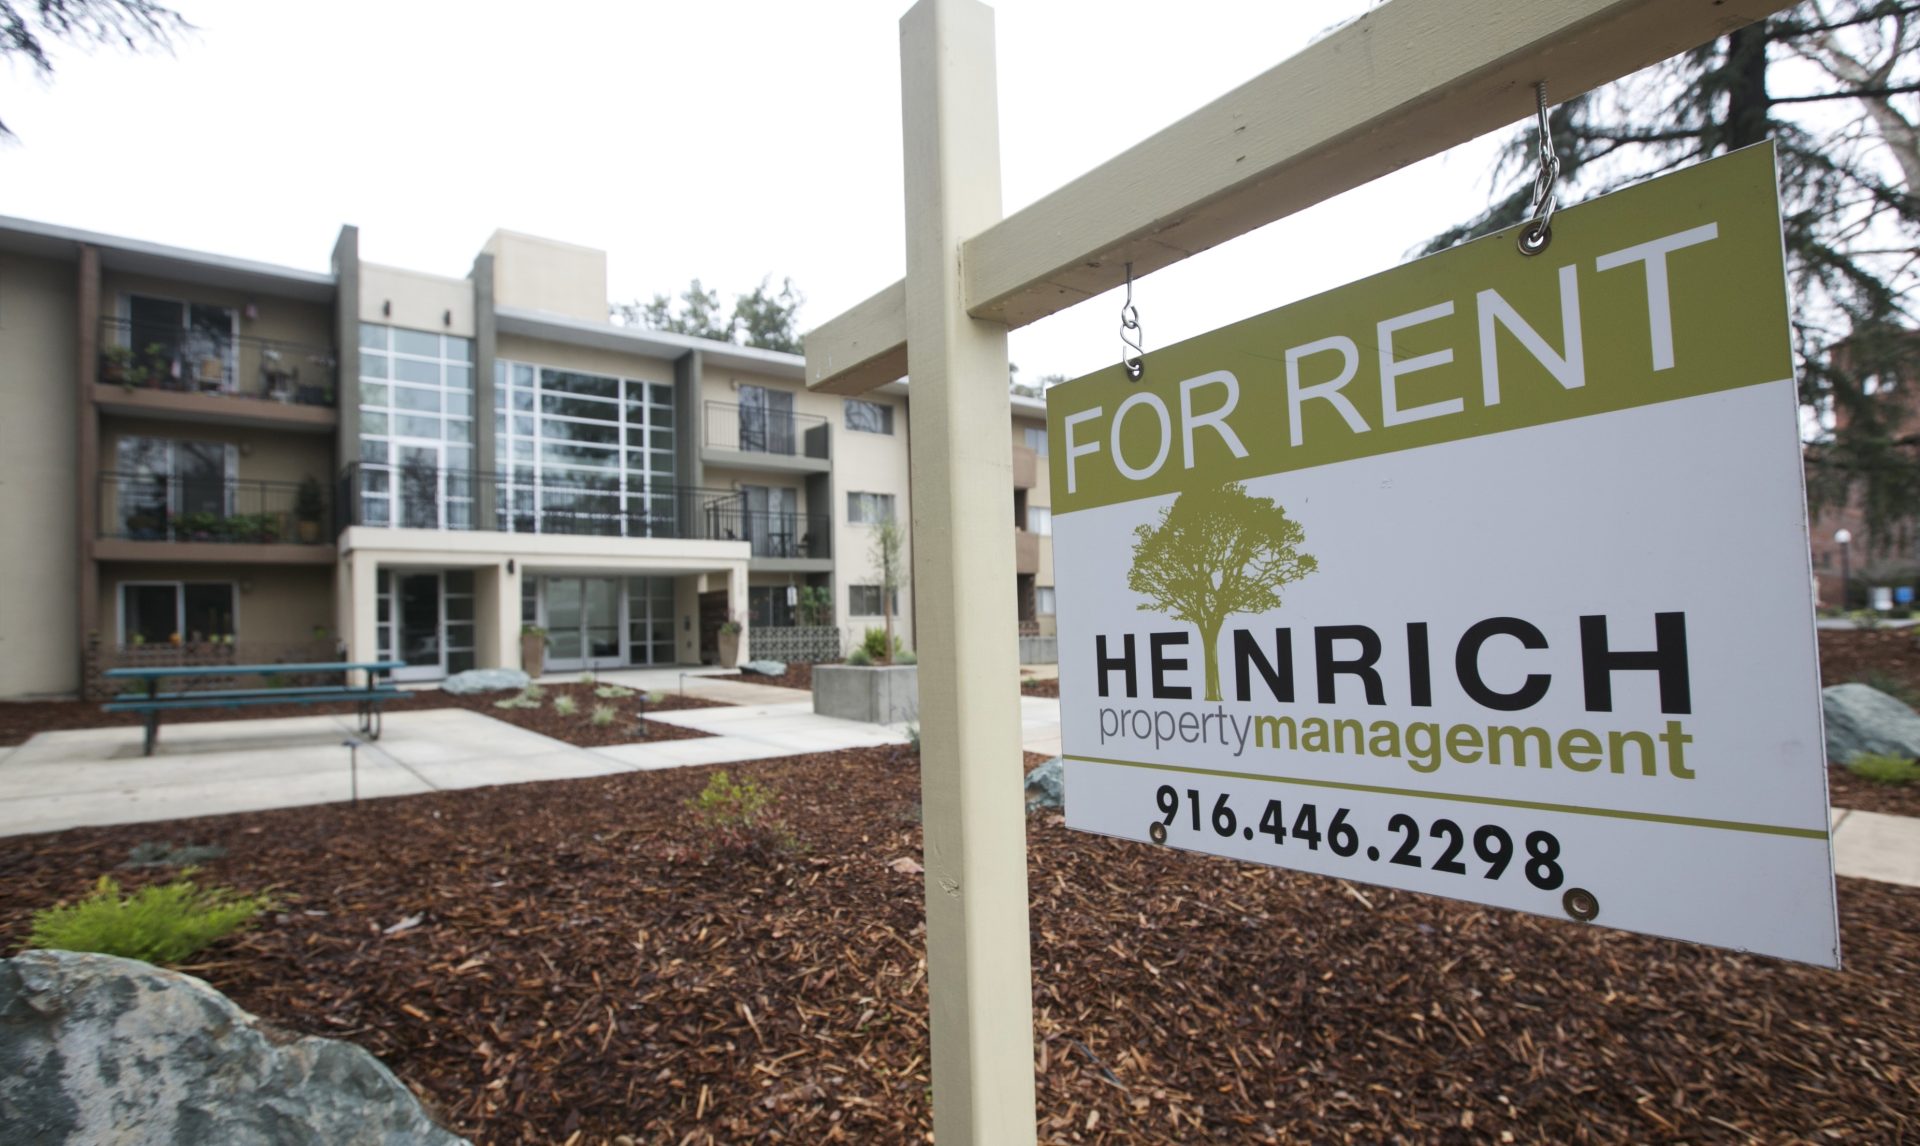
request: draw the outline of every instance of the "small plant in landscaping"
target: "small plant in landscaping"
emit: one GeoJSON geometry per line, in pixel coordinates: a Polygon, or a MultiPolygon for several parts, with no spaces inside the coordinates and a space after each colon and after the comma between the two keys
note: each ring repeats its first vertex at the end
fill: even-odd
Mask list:
{"type": "Polygon", "coordinates": [[[129,850],[129,859],[119,866],[126,868],[174,867],[189,868],[206,861],[226,856],[226,849],[218,845],[189,845],[177,848],[169,841],[143,841],[129,850]]]}
{"type": "Polygon", "coordinates": [[[1871,609],[1861,609],[1853,612],[1850,616],[1856,629],[1869,631],[1879,629],[1882,625],[1883,618],[1878,611],[1871,609]]]}
{"type": "Polygon", "coordinates": [[[594,687],[597,683],[597,677],[592,671],[582,672],[577,683],[589,687],[594,687]]]}
{"type": "Polygon", "coordinates": [[[777,795],[750,777],[736,782],[726,770],[720,770],[712,774],[702,792],[687,802],[698,822],[708,853],[754,854],[788,849],[792,843],[790,835],[771,811],[777,795]]]}
{"type": "Polygon", "coordinates": [[[845,663],[852,666],[864,667],[872,665],[873,659],[864,647],[857,646],[848,652],[845,663]]]}
{"type": "Polygon", "coordinates": [[[594,696],[601,699],[619,699],[628,698],[636,695],[635,690],[617,685],[609,684],[597,687],[594,691],[594,696]]]}
{"type": "Polygon", "coordinates": [[[593,707],[589,719],[592,726],[604,728],[613,724],[617,717],[617,711],[614,706],[606,704],[598,704],[593,707]]]}
{"type": "Polygon", "coordinates": [[[540,707],[540,699],[535,694],[535,688],[530,688],[515,696],[494,702],[495,708],[508,709],[535,709],[540,707]]]}
{"type": "Polygon", "coordinates": [[[93,893],[78,903],[45,909],[35,914],[26,947],[102,953],[164,964],[184,959],[243,926],[273,905],[265,896],[245,897],[225,888],[201,888],[191,880],[192,868],[171,883],[146,887],[125,898],[111,876],[102,876],[93,893]]]}
{"type": "Polygon", "coordinates": [[[917,654],[911,650],[905,650],[898,653],[895,658],[895,663],[899,665],[917,665],[917,654]]]}
{"type": "Polygon", "coordinates": [[[1920,761],[1902,757],[1871,753],[1861,753],[1845,764],[1849,772],[1871,783],[1888,786],[1901,786],[1920,781],[1920,761]]]}
{"type": "MultiPolygon", "coordinates": [[[[870,662],[885,662],[888,646],[888,634],[881,629],[870,628],[865,631],[863,640],[859,650],[865,653],[870,662]]],[[[895,662],[901,654],[901,643],[896,634],[892,642],[895,662]]],[[[852,658],[849,654],[849,664],[852,658]]]]}
{"type": "Polygon", "coordinates": [[[524,691],[523,696],[527,699],[536,702],[543,700],[546,694],[545,688],[537,684],[531,684],[524,691]]]}
{"type": "Polygon", "coordinates": [[[665,694],[659,691],[648,691],[644,696],[645,703],[654,704],[660,704],[665,698],[665,694]]]}
{"type": "Polygon", "coordinates": [[[552,702],[552,708],[556,715],[566,717],[574,715],[577,709],[577,704],[572,696],[563,694],[554,698],[552,702]]]}

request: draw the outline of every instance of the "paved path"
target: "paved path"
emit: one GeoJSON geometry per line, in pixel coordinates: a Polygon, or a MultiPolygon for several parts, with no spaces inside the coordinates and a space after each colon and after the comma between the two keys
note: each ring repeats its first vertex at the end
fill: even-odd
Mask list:
{"type": "MultiPolygon", "coordinates": [[[[0,836],[345,801],[351,794],[351,754],[344,744],[355,728],[352,717],[316,716],[277,719],[169,724],[163,728],[158,755],[143,758],[137,726],[42,733],[16,749],[0,749],[0,836]]],[[[786,704],[667,712],[658,718],[716,733],[711,738],[643,743],[590,750],[573,746],[463,708],[387,713],[382,738],[358,749],[358,790],[362,797],[395,796],[488,785],[579,778],[632,771],[751,760],[902,742],[907,738],[891,729],[813,715],[810,704],[786,704]]]]}

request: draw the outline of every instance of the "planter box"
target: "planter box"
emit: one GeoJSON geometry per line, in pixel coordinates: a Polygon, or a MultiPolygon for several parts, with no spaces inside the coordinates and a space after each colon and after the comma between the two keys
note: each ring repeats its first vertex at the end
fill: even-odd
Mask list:
{"type": "Polygon", "coordinates": [[[818,714],[877,724],[891,724],[917,720],[917,665],[876,666],[817,665],[812,672],[813,710],[818,714]]]}
{"type": "Polygon", "coordinates": [[[1058,664],[1057,636],[1020,636],[1019,641],[1019,663],[1024,664],[1058,664]]]}

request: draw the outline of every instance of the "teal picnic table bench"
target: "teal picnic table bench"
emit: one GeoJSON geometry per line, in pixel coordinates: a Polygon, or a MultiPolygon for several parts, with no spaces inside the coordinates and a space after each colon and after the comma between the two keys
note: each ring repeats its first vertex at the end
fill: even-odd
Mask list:
{"type": "Polygon", "coordinates": [[[144,756],[154,754],[161,717],[165,712],[210,708],[238,708],[265,705],[352,702],[357,705],[360,732],[372,739],[380,737],[380,705],[404,695],[386,674],[406,666],[403,661],[335,662],[285,664],[165,666],[111,669],[103,674],[107,679],[145,681],[145,694],[124,695],[103,705],[103,711],[141,713],[145,721],[144,756]],[[341,684],[196,690],[190,686],[195,679],[252,675],[266,677],[292,674],[317,675],[341,674],[341,684]],[[160,681],[177,678],[187,683],[176,691],[160,691],[160,681]],[[356,684],[352,677],[357,671],[365,674],[364,682],[356,684]]]}

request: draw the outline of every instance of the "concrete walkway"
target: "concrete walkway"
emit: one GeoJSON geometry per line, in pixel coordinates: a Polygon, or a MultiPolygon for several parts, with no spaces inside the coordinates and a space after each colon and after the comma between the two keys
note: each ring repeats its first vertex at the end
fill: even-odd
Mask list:
{"type": "Polygon", "coordinates": [[[1840,808],[1833,808],[1832,813],[1835,869],[1838,875],[1920,887],[1920,818],[1909,817],[1840,808]]]}
{"type": "MultiPolygon", "coordinates": [[[[158,754],[141,756],[141,729],[129,727],[42,733],[17,748],[0,749],[0,836],[346,801],[352,792],[351,754],[343,744],[355,731],[352,717],[310,717],[172,724],[163,729],[158,754]]],[[[633,771],[752,760],[903,742],[907,738],[892,729],[813,715],[810,703],[688,710],[657,717],[715,733],[711,738],[650,742],[596,749],[579,748],[463,708],[386,714],[383,737],[358,749],[358,792],[364,799],[499,784],[582,778],[633,771]]]]}

